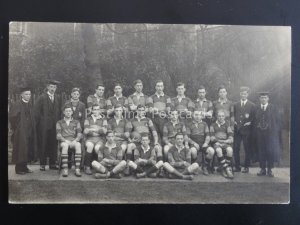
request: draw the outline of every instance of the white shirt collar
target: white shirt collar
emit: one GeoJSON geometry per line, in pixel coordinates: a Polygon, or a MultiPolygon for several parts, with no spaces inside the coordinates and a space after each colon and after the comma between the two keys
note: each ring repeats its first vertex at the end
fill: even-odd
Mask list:
{"type": "Polygon", "coordinates": [[[116,147],[116,143],[112,143],[114,144],[111,146],[107,143],[109,142],[106,142],[105,146],[111,149],[111,148],[115,148],[116,147]]]}
{"type": "Polygon", "coordinates": [[[222,104],[223,104],[227,102],[229,100],[227,98],[223,100],[222,101],[219,97],[218,102],[222,104]]]}
{"type": "Polygon", "coordinates": [[[145,149],[143,145],[141,145],[142,150],[143,148],[144,153],[145,153],[150,150],[150,146],[148,145],[149,146],[145,149]]]}
{"type": "Polygon", "coordinates": [[[185,97],[185,95],[181,96],[177,95],[177,98],[180,99],[186,98],[185,97]]]}
{"type": "Polygon", "coordinates": [[[264,104],[266,105],[261,104],[261,107],[265,107],[265,110],[268,106],[268,103],[264,104]]]}
{"type": "Polygon", "coordinates": [[[29,101],[26,101],[26,100],[22,98],[22,101],[25,103],[29,103],[29,101]]]}
{"type": "Polygon", "coordinates": [[[52,94],[48,91],[47,93],[49,96],[54,98],[54,94],[52,94]]]}
{"type": "Polygon", "coordinates": [[[122,118],[116,118],[118,117],[114,116],[115,120],[118,121],[122,120],[123,118],[123,116],[120,117],[122,118]]]}
{"type": "Polygon", "coordinates": [[[95,114],[91,114],[91,116],[95,122],[97,119],[101,119],[103,117],[100,115],[97,117],[93,115],[95,114]]]}
{"type": "Polygon", "coordinates": [[[155,95],[157,95],[157,97],[163,97],[164,96],[164,92],[163,92],[160,94],[159,95],[156,91],[155,95]]]}
{"type": "Polygon", "coordinates": [[[245,100],[241,100],[241,104],[242,103],[246,104],[248,100],[247,99],[245,100]]]}
{"type": "Polygon", "coordinates": [[[206,102],[207,100],[205,97],[202,101],[200,98],[197,98],[196,101],[198,102],[203,101],[201,102],[206,102]]]}
{"type": "Polygon", "coordinates": [[[99,97],[95,92],[94,96],[98,99],[103,99],[103,97],[99,97]]]}
{"type": "Polygon", "coordinates": [[[218,119],[216,122],[218,124],[219,128],[220,126],[225,124],[226,122],[225,120],[223,123],[219,123],[218,119]]]}
{"type": "Polygon", "coordinates": [[[174,122],[171,120],[169,121],[171,122],[173,126],[179,124],[179,120],[178,120],[174,122]]]}
{"type": "Polygon", "coordinates": [[[144,95],[141,91],[141,93],[135,92],[134,91],[133,95],[141,97],[145,96],[144,95]]]}
{"type": "Polygon", "coordinates": [[[115,97],[118,99],[124,96],[121,94],[120,96],[116,96],[116,94],[114,94],[114,98],[115,97]]]}
{"type": "Polygon", "coordinates": [[[185,147],[183,144],[182,147],[179,147],[176,143],[175,146],[178,150],[179,152],[183,150],[185,147]]]}
{"type": "Polygon", "coordinates": [[[66,119],[64,116],[64,120],[67,124],[68,126],[73,119],[72,116],[70,119],[66,119]]]}
{"type": "Polygon", "coordinates": [[[140,117],[136,116],[135,118],[139,121],[145,118],[146,118],[146,116],[142,117],[140,117]]]}

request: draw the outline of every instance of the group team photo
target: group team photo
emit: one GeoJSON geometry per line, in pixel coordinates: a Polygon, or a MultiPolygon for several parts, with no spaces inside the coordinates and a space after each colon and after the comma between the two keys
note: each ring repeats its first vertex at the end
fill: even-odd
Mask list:
{"type": "MultiPolygon", "coordinates": [[[[284,61],[281,56],[290,54],[288,32],[282,28],[284,35],[280,36],[279,28],[259,31],[247,30],[240,40],[233,39],[239,30],[235,27],[198,25],[141,25],[103,24],[99,25],[83,24],[56,24],[19,22],[11,24],[10,43],[10,95],[8,112],[11,172],[15,180],[29,176],[38,180],[50,171],[56,171],[61,182],[68,179],[83,180],[87,177],[96,180],[119,180],[122,186],[122,180],[161,180],[166,183],[177,180],[214,182],[221,178],[235,183],[236,177],[246,183],[286,183],[289,175],[290,76],[290,60],[284,61]],[[272,40],[261,41],[264,34],[273,33],[272,40]],[[253,43],[255,50],[244,48],[248,43],[253,43]],[[260,56],[261,64],[257,61],[255,53],[260,56]],[[49,39],[51,43],[44,47],[44,42],[49,39]],[[261,49],[270,42],[269,48],[261,49]],[[139,43],[143,50],[137,50],[139,43]],[[170,34],[177,34],[173,39],[170,34]]],[[[13,191],[21,187],[12,187],[13,191]]]]}

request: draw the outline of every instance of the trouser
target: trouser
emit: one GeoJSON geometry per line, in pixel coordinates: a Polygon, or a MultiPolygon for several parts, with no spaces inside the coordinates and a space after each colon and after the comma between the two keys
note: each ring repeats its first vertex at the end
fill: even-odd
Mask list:
{"type": "Polygon", "coordinates": [[[244,167],[249,167],[250,165],[250,153],[251,155],[250,148],[250,135],[248,134],[241,134],[238,132],[236,132],[234,138],[234,153],[235,167],[238,168],[240,167],[240,148],[242,141],[244,146],[245,152],[245,160],[244,167]]]}
{"type": "Polygon", "coordinates": [[[43,148],[41,153],[40,160],[40,165],[46,165],[47,159],[48,156],[49,158],[49,165],[55,165],[57,160],[57,145],[56,134],[56,130],[54,129],[50,129],[46,131],[45,143],[43,143],[44,149],[43,148]]]}
{"type": "Polygon", "coordinates": [[[274,155],[273,150],[270,145],[270,131],[266,130],[259,130],[258,128],[257,135],[257,145],[259,153],[259,157],[260,167],[262,169],[266,169],[266,166],[268,169],[272,169],[274,166],[274,155]]]}

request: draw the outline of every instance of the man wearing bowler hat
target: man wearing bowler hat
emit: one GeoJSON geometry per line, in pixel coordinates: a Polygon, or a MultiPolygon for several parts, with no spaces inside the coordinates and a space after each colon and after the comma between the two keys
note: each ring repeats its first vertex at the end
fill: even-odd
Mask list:
{"type": "Polygon", "coordinates": [[[277,142],[276,138],[278,138],[277,134],[278,130],[278,123],[276,119],[277,113],[275,106],[269,103],[269,92],[259,92],[260,98],[259,96],[260,103],[257,108],[255,116],[255,125],[257,137],[257,145],[259,154],[259,158],[260,166],[261,170],[256,175],[261,176],[267,175],[270,177],[274,177],[272,170],[274,166],[274,159],[276,146],[275,146],[277,142]]]}
{"type": "Polygon", "coordinates": [[[49,157],[49,169],[58,169],[58,166],[56,165],[57,155],[56,125],[56,122],[61,119],[61,102],[59,97],[56,93],[57,86],[60,82],[53,80],[48,80],[45,92],[40,95],[36,102],[35,107],[35,113],[37,125],[38,139],[39,156],[40,160],[40,170],[45,172],[45,166],[47,161],[47,157],[49,157]]]}
{"type": "Polygon", "coordinates": [[[9,118],[11,126],[13,133],[11,138],[13,146],[12,158],[12,162],[15,163],[15,170],[16,174],[23,175],[27,173],[32,173],[32,171],[27,167],[27,163],[31,161],[35,161],[37,154],[37,141],[36,136],[35,123],[31,99],[31,89],[28,87],[22,87],[20,93],[21,91],[21,99],[11,106],[11,110],[9,113],[9,118]]]}

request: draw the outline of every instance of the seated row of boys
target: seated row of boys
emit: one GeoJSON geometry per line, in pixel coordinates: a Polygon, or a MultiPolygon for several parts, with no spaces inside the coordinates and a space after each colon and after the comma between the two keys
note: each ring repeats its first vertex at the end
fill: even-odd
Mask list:
{"type": "Polygon", "coordinates": [[[72,118],[72,105],[64,105],[64,118],[57,122],[56,128],[57,132],[57,139],[60,141],[63,176],[68,176],[68,149],[71,148],[75,149],[75,175],[80,177],[81,147],[80,141],[84,136],[84,141],[86,149],[84,160],[84,170],[86,174],[91,175],[92,173],[91,167],[96,171],[95,178],[121,178],[120,173],[128,175],[134,172],[137,178],[148,177],[164,177],[186,179],[191,180],[197,172],[199,167],[198,163],[203,154],[202,170],[204,175],[208,175],[212,170],[210,167],[215,152],[222,168],[221,170],[224,177],[232,179],[233,177],[231,163],[233,151],[231,146],[233,142],[233,133],[231,127],[225,119],[225,112],[221,110],[217,112],[217,121],[208,128],[207,124],[202,120],[203,115],[201,111],[193,111],[193,120],[186,124],[180,121],[178,117],[178,111],[175,109],[171,110],[169,121],[163,125],[163,140],[164,148],[161,147],[159,137],[155,127],[151,119],[146,117],[146,107],[140,104],[137,108],[137,114],[133,119],[129,120],[123,117],[123,108],[121,104],[114,107],[114,117],[109,120],[101,116],[99,105],[95,104],[92,107],[92,115],[85,120],[84,125],[83,136],[80,122],[72,118]],[[98,156],[98,160],[93,160],[93,150],[98,156]]]}

